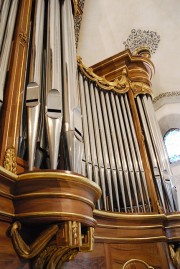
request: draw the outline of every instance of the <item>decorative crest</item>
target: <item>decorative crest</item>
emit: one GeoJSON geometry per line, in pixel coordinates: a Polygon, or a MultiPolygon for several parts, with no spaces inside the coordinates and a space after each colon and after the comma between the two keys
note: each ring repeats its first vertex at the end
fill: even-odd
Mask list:
{"type": "Polygon", "coordinates": [[[11,172],[15,174],[17,174],[17,166],[16,157],[15,150],[14,148],[10,148],[6,150],[4,161],[4,168],[11,172]]]}
{"type": "Polygon", "coordinates": [[[130,49],[130,50],[134,55],[138,54],[138,52],[143,50],[147,50],[151,53],[149,54],[154,54],[157,48],[158,48],[158,44],[160,41],[160,37],[156,32],[147,30],[148,31],[144,30],[137,29],[139,30],[132,29],[130,34],[126,41],[123,42],[124,46],[125,44],[125,49],[130,49]]]}

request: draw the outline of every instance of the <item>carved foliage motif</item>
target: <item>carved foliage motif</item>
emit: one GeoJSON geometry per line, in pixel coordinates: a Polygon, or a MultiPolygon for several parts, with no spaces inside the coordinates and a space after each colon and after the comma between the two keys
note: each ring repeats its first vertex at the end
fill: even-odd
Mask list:
{"type": "Polygon", "coordinates": [[[71,260],[76,256],[78,252],[78,248],[60,247],[58,247],[54,245],[53,245],[45,248],[41,253],[33,262],[33,269],[41,269],[45,268],[50,269],[58,269],[62,268],[63,264],[71,260]]]}
{"type": "Polygon", "coordinates": [[[112,82],[111,82],[105,79],[107,78],[101,77],[99,76],[94,73],[92,68],[89,68],[84,65],[81,58],[79,57],[78,56],[77,61],[78,65],[82,73],[91,80],[97,83],[97,85],[101,88],[105,90],[113,90],[116,92],[120,93],[124,93],[128,91],[130,87],[130,85],[129,81],[127,77],[127,72],[125,68],[123,69],[122,74],[120,79],[116,79],[112,82]]]}
{"type": "Polygon", "coordinates": [[[131,85],[131,89],[133,90],[134,96],[135,97],[140,94],[148,94],[152,96],[152,91],[150,87],[144,83],[142,82],[132,82],[131,85]]]}
{"type": "Polygon", "coordinates": [[[14,148],[10,148],[6,150],[4,161],[4,168],[11,172],[15,174],[17,173],[17,166],[16,157],[15,150],[14,148]]]}

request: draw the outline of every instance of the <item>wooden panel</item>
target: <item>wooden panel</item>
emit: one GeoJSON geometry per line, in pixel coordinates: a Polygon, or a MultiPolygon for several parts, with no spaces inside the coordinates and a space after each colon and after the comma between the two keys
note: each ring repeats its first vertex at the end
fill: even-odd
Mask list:
{"type": "Polygon", "coordinates": [[[103,243],[101,244],[96,244],[95,247],[94,251],[91,253],[78,253],[78,254],[74,260],[69,262],[64,265],[63,269],[89,269],[87,268],[94,269],[108,269],[110,268],[106,267],[106,260],[107,258],[105,254],[104,244],[103,243]]]}
{"type": "Polygon", "coordinates": [[[0,129],[0,146],[1,144],[0,153],[0,165],[3,165],[4,157],[5,153],[8,148],[14,147],[17,153],[20,121],[21,109],[21,105],[24,87],[25,72],[28,42],[29,29],[30,21],[31,10],[32,0],[21,0],[20,3],[19,10],[17,16],[17,21],[16,25],[14,43],[13,41],[12,57],[10,61],[10,69],[7,84],[5,91],[5,102],[3,106],[2,117],[0,129]]]}
{"type": "Polygon", "coordinates": [[[129,260],[132,259],[137,259],[145,261],[148,264],[152,266],[156,269],[167,269],[169,268],[167,263],[162,268],[162,264],[161,253],[159,253],[159,250],[156,243],[142,243],[144,244],[138,243],[140,244],[110,244],[109,246],[109,250],[110,252],[112,269],[122,269],[124,264],[129,260]]]}

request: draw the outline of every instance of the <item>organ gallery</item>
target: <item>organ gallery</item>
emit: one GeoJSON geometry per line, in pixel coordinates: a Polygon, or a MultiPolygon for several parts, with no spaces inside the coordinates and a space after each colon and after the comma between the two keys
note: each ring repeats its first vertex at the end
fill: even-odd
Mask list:
{"type": "MultiPolygon", "coordinates": [[[[153,97],[151,79],[156,71],[151,58],[151,49],[147,46],[142,46],[134,51],[127,49],[90,67],[86,66],[82,58],[76,54],[75,23],[82,14],[82,2],[66,0],[0,0],[0,201],[0,267],[15,269],[94,268],[111,269],[120,268],[125,269],[142,268],[179,268],[180,216],[178,212],[177,193],[158,123],[156,119],[152,101],[153,97]]],[[[143,35],[150,34],[144,30],[143,35]]]]}

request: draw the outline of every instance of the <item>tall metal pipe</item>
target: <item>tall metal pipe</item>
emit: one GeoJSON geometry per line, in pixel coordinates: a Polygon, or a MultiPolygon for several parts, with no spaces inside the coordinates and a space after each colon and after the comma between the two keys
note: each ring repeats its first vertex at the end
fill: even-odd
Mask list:
{"type": "MultiPolygon", "coordinates": [[[[7,70],[9,57],[11,48],[13,35],[16,17],[18,4],[18,0],[13,0],[11,4],[10,13],[9,11],[8,19],[6,27],[5,34],[3,41],[3,44],[0,53],[0,95],[0,110],[1,108],[3,103],[4,93],[4,89],[6,77],[7,70]]],[[[5,4],[6,0],[4,3],[5,4]]]]}
{"type": "Polygon", "coordinates": [[[64,95],[63,97],[65,106],[64,107],[64,123],[65,135],[67,147],[67,153],[69,162],[70,170],[76,172],[81,173],[81,161],[83,149],[82,140],[83,136],[82,127],[81,111],[79,97],[79,91],[77,85],[77,74],[76,51],[75,44],[74,23],[72,11],[71,1],[66,0],[62,2],[61,15],[62,13],[62,47],[63,61],[62,59],[63,67],[63,85],[64,95]],[[78,154],[76,154],[76,150],[78,150],[78,154]]]}
{"type": "Polygon", "coordinates": [[[26,103],[28,114],[28,147],[29,167],[29,171],[33,170],[36,144],[37,140],[38,126],[40,107],[41,85],[42,60],[43,48],[43,39],[44,17],[44,0],[39,0],[41,1],[37,1],[36,5],[34,21],[34,29],[32,45],[31,54],[30,65],[30,69],[29,82],[27,86],[26,93],[26,103]]]}
{"type": "Polygon", "coordinates": [[[60,7],[59,0],[50,0],[48,3],[48,25],[47,48],[47,59],[46,90],[46,122],[48,139],[50,159],[51,169],[57,169],[59,151],[60,137],[62,125],[63,110],[62,105],[62,87],[61,64],[61,46],[60,23],[60,7]]]}

